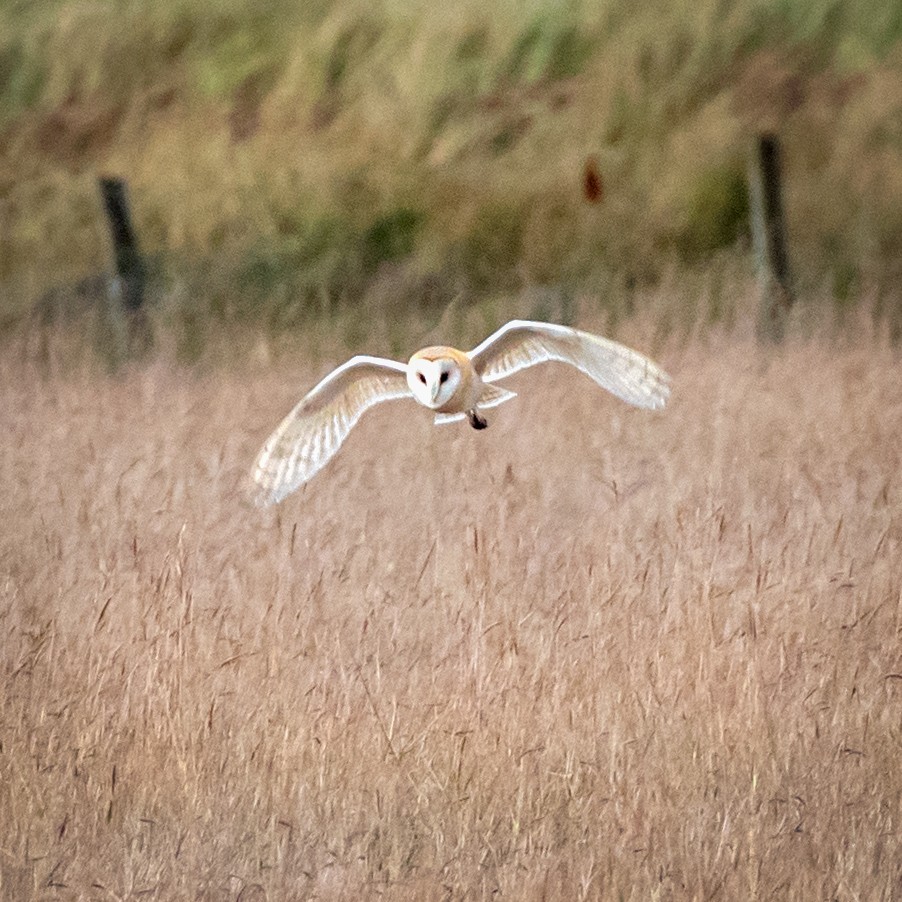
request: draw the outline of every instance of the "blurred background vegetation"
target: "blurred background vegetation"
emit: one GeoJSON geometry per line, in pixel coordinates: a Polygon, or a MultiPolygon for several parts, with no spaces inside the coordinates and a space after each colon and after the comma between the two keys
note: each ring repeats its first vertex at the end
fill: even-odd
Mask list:
{"type": "MultiPolygon", "coordinates": [[[[751,140],[762,131],[778,133],[784,150],[785,205],[794,278],[799,292],[845,305],[866,293],[885,310],[902,304],[902,4],[877,0],[658,0],[643,4],[614,0],[457,0],[452,5],[413,0],[5,0],[0,7],[0,316],[8,322],[55,298],[75,304],[94,274],[110,268],[111,249],[97,189],[97,176],[113,174],[128,180],[139,241],[150,262],[155,305],[184,331],[199,334],[213,320],[291,332],[324,317],[341,317],[349,344],[366,339],[369,323],[531,292],[557,306],[528,312],[566,318],[570,298],[588,294],[604,305],[629,307],[631,294],[666,279],[698,279],[699,271],[729,287],[752,272],[746,177],[751,140]]],[[[710,290],[710,316],[718,316],[724,298],[710,290]]]]}

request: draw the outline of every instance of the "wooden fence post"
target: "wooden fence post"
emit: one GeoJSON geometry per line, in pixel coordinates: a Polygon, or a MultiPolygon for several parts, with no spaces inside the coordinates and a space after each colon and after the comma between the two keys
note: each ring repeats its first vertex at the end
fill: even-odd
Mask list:
{"type": "Polygon", "coordinates": [[[151,342],[150,328],[144,310],[147,270],[137,242],[129,208],[126,183],[122,178],[100,177],[99,187],[108,221],[113,247],[116,275],[112,285],[109,313],[113,330],[115,348],[111,349],[118,360],[132,353],[146,350],[151,342]]]}
{"type": "Polygon", "coordinates": [[[759,336],[774,341],[782,340],[786,317],[794,299],[791,282],[782,199],[780,147],[776,135],[766,134],[757,137],[749,168],[749,186],[753,241],[761,293],[758,323],[759,336]]]}
{"type": "Polygon", "coordinates": [[[112,238],[117,275],[121,281],[122,297],[123,306],[127,312],[133,312],[141,308],[144,302],[146,275],[146,268],[138,248],[130,213],[124,179],[103,177],[99,181],[102,196],[112,238]]]}

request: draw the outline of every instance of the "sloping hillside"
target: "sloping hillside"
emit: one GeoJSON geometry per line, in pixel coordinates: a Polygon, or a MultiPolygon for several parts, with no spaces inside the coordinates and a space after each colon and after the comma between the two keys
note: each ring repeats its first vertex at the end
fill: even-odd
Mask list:
{"type": "Polygon", "coordinates": [[[455,296],[475,297],[542,284],[607,291],[655,280],[670,267],[710,266],[729,254],[747,258],[745,170],[749,139],[762,129],[778,132],[784,144],[791,247],[799,285],[846,300],[865,286],[898,284],[902,246],[902,11],[882,0],[753,3],[706,0],[694,5],[571,2],[485,3],[463,0],[452,7],[413,0],[306,2],[232,0],[203,6],[186,0],[118,3],[46,1],[4,4],[0,11],[0,300],[6,313],[29,306],[48,287],[103,269],[110,253],[95,186],[98,174],[115,173],[129,180],[141,243],[158,263],[164,292],[176,285],[204,312],[290,323],[303,311],[355,302],[384,286],[400,302],[440,306],[455,296]],[[598,175],[589,199],[584,184],[588,164],[598,175]]]}

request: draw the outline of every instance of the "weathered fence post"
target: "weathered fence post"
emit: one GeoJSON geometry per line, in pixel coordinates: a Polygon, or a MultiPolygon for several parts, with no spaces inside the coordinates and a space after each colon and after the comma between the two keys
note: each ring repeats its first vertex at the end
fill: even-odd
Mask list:
{"type": "Polygon", "coordinates": [[[122,280],[122,303],[127,312],[138,310],[143,305],[145,289],[146,269],[137,244],[129,210],[125,182],[118,178],[101,177],[99,183],[113,243],[115,263],[118,278],[122,280]]]}
{"type": "Polygon", "coordinates": [[[113,246],[116,274],[110,297],[111,302],[117,303],[118,310],[111,304],[110,314],[115,329],[124,339],[124,353],[145,349],[150,341],[149,329],[144,310],[147,270],[138,246],[129,209],[125,180],[119,178],[101,177],[98,183],[109,225],[113,246]],[[125,317],[125,329],[121,328],[123,313],[125,317]]]}
{"type": "Polygon", "coordinates": [[[775,135],[768,134],[757,137],[749,168],[749,186],[753,241],[761,293],[758,323],[759,336],[778,342],[783,336],[787,314],[794,300],[791,281],[783,210],[779,143],[775,135]]]}

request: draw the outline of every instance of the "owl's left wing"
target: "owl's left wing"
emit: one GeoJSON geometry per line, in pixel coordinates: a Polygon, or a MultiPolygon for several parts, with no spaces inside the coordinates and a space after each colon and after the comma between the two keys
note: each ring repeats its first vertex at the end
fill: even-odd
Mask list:
{"type": "Polygon", "coordinates": [[[594,380],[597,384],[629,403],[641,407],[654,409],[664,407],[670,394],[669,377],[658,365],[640,353],[612,340],[571,328],[547,323],[514,320],[503,326],[470,352],[469,356],[474,368],[484,381],[491,382],[506,377],[527,367],[546,361],[560,361],[574,366],[594,380]]]}
{"type": "Polygon", "coordinates": [[[257,457],[251,474],[259,489],[257,499],[259,504],[266,505],[278,502],[311,478],[334,456],[354,425],[365,411],[376,404],[393,399],[412,396],[406,381],[406,366],[400,362],[374,357],[358,356],[351,359],[328,375],[300,401],[268,439],[257,457]]]}

